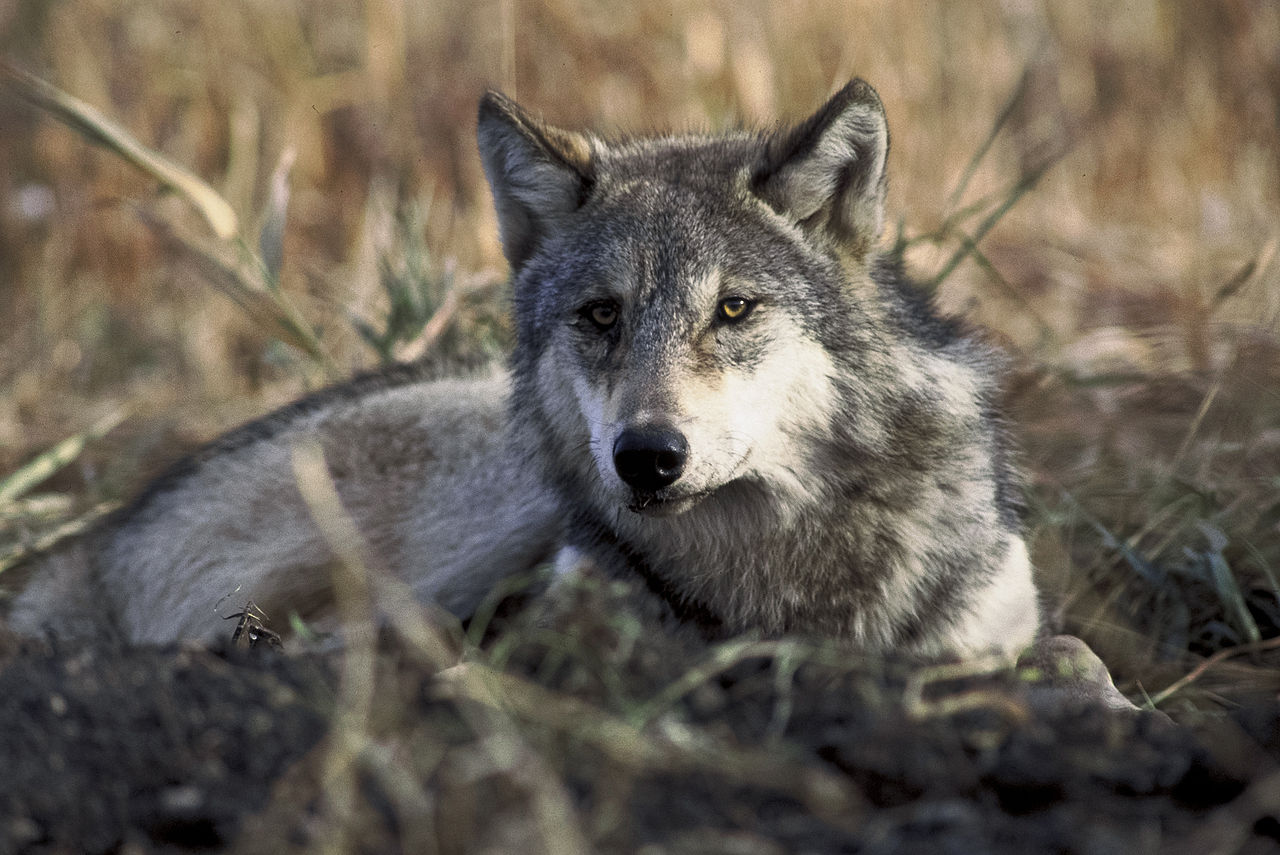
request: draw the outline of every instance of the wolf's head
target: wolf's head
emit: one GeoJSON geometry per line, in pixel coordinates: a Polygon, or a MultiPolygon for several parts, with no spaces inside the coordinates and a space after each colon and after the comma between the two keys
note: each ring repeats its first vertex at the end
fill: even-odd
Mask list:
{"type": "Polygon", "coordinates": [[[486,94],[479,109],[479,146],[494,196],[504,249],[513,271],[518,337],[513,363],[515,421],[532,429],[553,479],[600,506],[654,515],[679,513],[732,484],[760,483],[774,493],[799,497],[815,491],[822,457],[810,438],[830,433],[839,361],[871,345],[877,325],[868,313],[871,265],[882,224],[888,135],[882,104],[870,85],[855,79],[800,125],[775,132],[608,140],[547,126],[499,93],[486,94]]]}

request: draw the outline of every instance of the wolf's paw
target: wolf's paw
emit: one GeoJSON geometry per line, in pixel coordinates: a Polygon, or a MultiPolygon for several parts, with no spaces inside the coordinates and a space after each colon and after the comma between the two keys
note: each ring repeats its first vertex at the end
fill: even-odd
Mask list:
{"type": "Polygon", "coordinates": [[[1169,721],[1165,713],[1154,710],[1144,710],[1136,706],[1117,689],[1105,664],[1083,640],[1071,635],[1058,635],[1039,639],[1019,656],[1016,667],[1020,676],[1028,682],[1031,706],[1043,709],[1058,708],[1075,704],[1098,705],[1122,714],[1151,715],[1169,721]]]}

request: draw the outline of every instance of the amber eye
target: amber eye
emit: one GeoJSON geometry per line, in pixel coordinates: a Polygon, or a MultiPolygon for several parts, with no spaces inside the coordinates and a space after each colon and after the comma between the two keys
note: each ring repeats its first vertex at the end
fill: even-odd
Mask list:
{"type": "Polygon", "coordinates": [[[755,302],[746,298],[737,296],[732,296],[722,299],[719,303],[717,309],[717,316],[723,321],[739,321],[745,318],[755,306],[755,302]]]}
{"type": "Polygon", "coordinates": [[[616,305],[610,302],[601,302],[588,305],[582,311],[583,315],[601,330],[607,330],[617,322],[618,316],[618,309],[616,305]]]}

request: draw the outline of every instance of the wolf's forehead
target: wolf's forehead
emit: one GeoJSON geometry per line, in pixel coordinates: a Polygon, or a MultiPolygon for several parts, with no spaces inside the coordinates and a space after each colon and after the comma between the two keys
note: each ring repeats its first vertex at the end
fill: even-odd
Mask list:
{"type": "Polygon", "coordinates": [[[699,282],[750,252],[749,242],[740,240],[740,224],[725,206],[682,187],[645,183],[630,185],[589,214],[589,224],[578,257],[616,283],[638,288],[672,286],[687,288],[693,282],[699,282]]]}
{"type": "Polygon", "coordinates": [[[666,175],[631,175],[598,188],[598,195],[581,213],[580,221],[588,240],[649,275],[685,275],[750,253],[753,242],[768,238],[759,228],[757,206],[751,204],[729,174],[720,181],[708,181],[705,175],[694,181],[666,175]]]}
{"type": "Polygon", "coordinates": [[[759,140],[746,136],[713,138],[679,137],[641,140],[605,146],[592,196],[565,227],[563,242],[551,254],[560,269],[558,277],[574,293],[583,284],[593,282],[603,291],[623,292],[644,300],[662,290],[692,300],[726,277],[733,278],[742,269],[765,275],[776,259],[790,251],[789,239],[762,215],[763,207],[748,190],[751,167],[758,155],[759,140]]]}
{"type": "Polygon", "coordinates": [[[689,135],[641,138],[615,143],[605,143],[597,150],[599,171],[602,176],[619,182],[636,181],[649,181],[693,188],[725,186],[745,174],[760,156],[764,141],[758,136],[740,131],[718,136],[689,135]]]}
{"type": "Polygon", "coordinates": [[[777,281],[792,278],[797,268],[796,249],[790,236],[743,195],[725,187],[707,189],[658,180],[637,178],[606,190],[582,211],[564,236],[566,241],[544,259],[556,268],[553,278],[563,283],[561,293],[579,295],[584,287],[597,289],[602,297],[611,294],[644,301],[666,294],[698,305],[717,297],[717,292],[740,280],[777,281]]]}

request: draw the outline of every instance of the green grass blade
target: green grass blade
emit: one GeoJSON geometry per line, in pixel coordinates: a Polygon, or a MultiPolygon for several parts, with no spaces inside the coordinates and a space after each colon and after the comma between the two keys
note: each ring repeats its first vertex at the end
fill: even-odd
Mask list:
{"type": "Polygon", "coordinates": [[[63,440],[19,469],[0,481],[0,507],[14,501],[73,461],[81,454],[88,443],[106,434],[122,421],[127,413],[123,408],[105,416],[87,430],[63,440]]]}
{"type": "MultiPolygon", "coordinates": [[[[340,377],[341,372],[310,325],[282,290],[269,288],[254,279],[253,264],[237,265],[225,259],[217,252],[179,234],[166,223],[155,218],[143,210],[137,214],[173,251],[191,263],[210,284],[230,299],[256,323],[287,344],[305,353],[332,378],[340,377]]],[[[265,278],[267,273],[259,268],[255,273],[265,278]]]]}
{"type": "Polygon", "coordinates": [[[1018,82],[982,144],[975,152],[968,163],[960,181],[947,200],[946,209],[952,209],[963,196],[983,159],[1023,98],[1027,90],[1031,77],[1030,68],[1024,70],[1018,82]]]}
{"type": "Polygon", "coordinates": [[[105,502],[39,536],[31,543],[18,543],[8,550],[0,554],[0,574],[16,566],[31,556],[46,551],[61,541],[87,530],[100,519],[120,506],[119,502],[105,502]]]}
{"type": "Polygon", "coordinates": [[[967,238],[935,276],[930,284],[935,289],[971,254],[973,250],[986,235],[1024,195],[1032,189],[1054,164],[1066,154],[1065,146],[1061,151],[1049,157],[1037,167],[1027,173],[1014,185],[1001,203],[984,218],[972,235],[967,238]]]}
{"type": "Polygon", "coordinates": [[[1233,616],[1236,628],[1242,631],[1248,642],[1255,643],[1261,640],[1261,633],[1248,607],[1245,596],[1237,579],[1223,553],[1228,544],[1227,535],[1219,528],[1205,521],[1198,521],[1197,526],[1208,541],[1210,547],[1202,554],[1207,563],[1211,580],[1224,611],[1229,616],[1233,616]]]}

